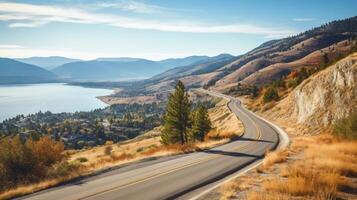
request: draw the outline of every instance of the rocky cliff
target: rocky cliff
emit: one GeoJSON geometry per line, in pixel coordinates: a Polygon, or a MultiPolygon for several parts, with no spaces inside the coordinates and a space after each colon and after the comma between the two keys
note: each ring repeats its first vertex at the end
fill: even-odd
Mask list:
{"type": "Polygon", "coordinates": [[[315,75],[307,79],[294,89],[286,98],[282,100],[272,109],[263,114],[282,123],[295,124],[299,130],[301,130],[300,134],[313,133],[318,130],[326,127],[336,120],[353,112],[357,112],[357,53],[356,53],[349,56],[315,75]]]}

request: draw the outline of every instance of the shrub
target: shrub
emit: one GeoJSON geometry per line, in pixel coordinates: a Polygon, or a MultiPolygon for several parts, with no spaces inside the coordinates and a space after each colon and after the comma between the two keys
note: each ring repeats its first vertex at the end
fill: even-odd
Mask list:
{"type": "Polygon", "coordinates": [[[89,160],[85,157],[80,157],[75,160],[77,160],[81,163],[86,162],[89,160]]]}
{"type": "Polygon", "coordinates": [[[138,152],[143,152],[145,149],[145,147],[139,147],[136,151],[136,152],[140,153],[138,152]]]}
{"type": "Polygon", "coordinates": [[[112,151],[112,146],[107,146],[106,148],[105,146],[104,154],[107,155],[111,155],[112,151]]]}
{"type": "Polygon", "coordinates": [[[36,141],[29,139],[26,141],[22,141],[20,137],[18,136],[13,138],[7,137],[0,140],[0,191],[9,188],[16,186],[17,184],[37,181],[47,176],[50,169],[57,163],[61,162],[66,157],[63,153],[64,147],[63,143],[54,141],[47,137],[41,137],[36,141]]]}
{"type": "Polygon", "coordinates": [[[69,161],[64,161],[58,164],[52,172],[52,173],[48,175],[53,176],[66,176],[71,173],[80,169],[80,162],[76,161],[68,162],[69,161]]]}
{"type": "Polygon", "coordinates": [[[353,113],[348,116],[349,117],[342,118],[336,121],[333,126],[333,134],[337,137],[348,139],[353,139],[353,140],[357,139],[357,113],[353,113]]]}
{"type": "Polygon", "coordinates": [[[154,148],[157,148],[158,146],[154,144],[151,144],[151,145],[143,147],[141,147],[137,148],[136,152],[139,153],[147,151],[154,148]]]}
{"type": "Polygon", "coordinates": [[[272,87],[268,87],[270,88],[267,88],[264,94],[263,99],[264,103],[270,102],[271,101],[275,101],[279,100],[279,96],[277,91],[276,88],[272,87]]]}

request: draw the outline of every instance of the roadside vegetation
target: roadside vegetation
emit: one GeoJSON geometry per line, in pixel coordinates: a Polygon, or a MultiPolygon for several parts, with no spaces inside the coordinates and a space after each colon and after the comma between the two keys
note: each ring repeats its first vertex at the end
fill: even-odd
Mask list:
{"type": "Polygon", "coordinates": [[[318,200],[327,199],[356,199],[357,181],[357,141],[356,139],[357,127],[356,113],[351,113],[350,115],[335,122],[333,127],[316,136],[303,136],[292,138],[292,143],[287,149],[268,152],[261,165],[255,170],[224,185],[220,189],[220,199],[249,199],[247,200],[304,199],[318,200]]]}
{"type": "Polygon", "coordinates": [[[65,160],[67,156],[64,152],[64,146],[62,142],[55,141],[48,137],[42,137],[35,139],[29,139],[25,140],[16,135],[15,137],[7,137],[0,140],[0,199],[11,197],[11,195],[7,196],[7,190],[19,187],[23,185],[35,183],[43,180],[69,176],[70,174],[78,169],[78,165],[74,163],[69,163],[65,160]]]}
{"type": "Polygon", "coordinates": [[[352,113],[348,116],[340,119],[335,122],[333,128],[333,135],[339,138],[346,139],[357,140],[357,113],[352,113]]]}
{"type": "Polygon", "coordinates": [[[357,195],[352,191],[356,191],[357,187],[356,183],[357,179],[357,140],[342,140],[338,138],[334,138],[331,134],[326,133],[317,136],[309,137],[300,137],[294,138],[291,145],[288,149],[280,151],[268,153],[262,165],[255,171],[254,170],[245,175],[234,180],[224,185],[220,189],[220,199],[274,200],[279,199],[283,200],[298,199],[320,200],[324,199],[356,199],[357,195]]]}

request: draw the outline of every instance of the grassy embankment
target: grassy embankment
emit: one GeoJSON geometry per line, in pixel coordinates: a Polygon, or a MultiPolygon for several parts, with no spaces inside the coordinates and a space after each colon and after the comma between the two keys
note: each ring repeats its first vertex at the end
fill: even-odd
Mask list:
{"type": "Polygon", "coordinates": [[[317,136],[309,137],[304,136],[293,138],[290,147],[285,150],[273,152],[269,152],[264,160],[263,164],[254,171],[224,185],[220,189],[221,195],[220,199],[236,199],[261,200],[290,199],[314,199],[318,200],[327,199],[352,199],[357,197],[353,191],[357,190],[357,141],[354,141],[334,138],[331,134],[325,133],[317,136]]]}

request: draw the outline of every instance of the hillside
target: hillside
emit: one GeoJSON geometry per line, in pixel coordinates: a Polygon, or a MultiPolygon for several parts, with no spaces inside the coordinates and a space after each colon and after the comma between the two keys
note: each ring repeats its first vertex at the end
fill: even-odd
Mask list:
{"type": "Polygon", "coordinates": [[[267,42],[247,53],[230,63],[216,70],[223,76],[216,81],[214,88],[222,90],[231,87],[236,86],[238,82],[247,85],[264,85],[278,79],[294,70],[298,70],[304,67],[310,68],[319,66],[344,56],[348,54],[356,48],[357,22],[357,17],[353,17],[347,19],[334,21],[292,37],[267,42]]]}
{"type": "Polygon", "coordinates": [[[228,54],[221,54],[216,56],[207,58],[190,65],[177,67],[168,70],[160,74],[156,75],[149,79],[145,80],[144,90],[148,92],[167,91],[172,89],[174,84],[175,84],[176,80],[180,79],[183,83],[189,87],[201,87],[208,83],[209,80],[216,76],[217,72],[215,70],[228,63],[236,57],[228,54]]]}
{"type": "Polygon", "coordinates": [[[50,70],[58,66],[72,62],[77,62],[82,60],[56,56],[51,56],[49,57],[35,57],[23,58],[15,59],[18,61],[29,64],[38,66],[48,70],[50,70]]]}
{"type": "Polygon", "coordinates": [[[54,81],[57,79],[56,75],[52,73],[37,66],[24,63],[12,59],[4,58],[0,58],[0,84],[26,83],[32,83],[47,82],[54,81]]]}
{"type": "Polygon", "coordinates": [[[349,113],[357,113],[357,53],[355,53],[342,60],[322,71],[310,77],[304,81],[298,86],[285,98],[279,102],[270,110],[263,113],[271,119],[278,121],[284,124],[294,125],[300,130],[300,134],[311,133],[320,131],[330,125],[339,118],[346,117],[349,113]]]}
{"type": "Polygon", "coordinates": [[[185,65],[181,65],[172,69],[170,69],[149,79],[148,81],[153,81],[170,80],[182,77],[184,77],[192,75],[198,75],[207,73],[215,71],[217,69],[234,58],[234,56],[227,54],[222,54],[212,57],[206,57],[206,58],[193,63],[194,64],[185,65]]]}
{"type": "Polygon", "coordinates": [[[165,70],[165,68],[155,62],[141,59],[142,60],[126,61],[98,61],[96,60],[92,61],[74,62],[62,65],[52,70],[56,74],[63,78],[80,81],[102,81],[128,79],[129,76],[132,79],[136,79],[147,78],[154,75],[159,73],[165,70]]]}

